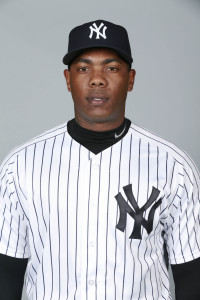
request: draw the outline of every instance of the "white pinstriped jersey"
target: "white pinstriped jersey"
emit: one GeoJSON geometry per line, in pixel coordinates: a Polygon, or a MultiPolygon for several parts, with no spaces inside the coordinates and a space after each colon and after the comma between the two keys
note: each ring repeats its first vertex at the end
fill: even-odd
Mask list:
{"type": "Polygon", "coordinates": [[[14,150],[3,163],[0,172],[0,253],[19,258],[29,258],[25,279],[28,296],[30,300],[96,300],[123,300],[143,299],[150,300],[171,299],[169,288],[168,274],[164,255],[166,246],[170,264],[180,264],[200,257],[200,215],[199,174],[190,158],[172,144],[137,126],[132,123],[127,135],[111,147],[96,155],[84,148],[68,134],[66,124],[51,130],[14,150]]]}

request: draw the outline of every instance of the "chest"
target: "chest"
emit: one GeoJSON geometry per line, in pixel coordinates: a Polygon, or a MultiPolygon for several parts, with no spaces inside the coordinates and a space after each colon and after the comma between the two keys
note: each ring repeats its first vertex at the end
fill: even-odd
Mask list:
{"type": "Polygon", "coordinates": [[[44,157],[38,157],[32,169],[27,175],[27,190],[29,205],[29,213],[31,221],[37,227],[37,223],[41,223],[40,227],[47,231],[50,225],[53,231],[55,225],[64,232],[70,228],[70,232],[75,235],[78,229],[81,234],[86,233],[89,227],[91,232],[94,231],[93,235],[97,234],[97,229],[102,238],[109,232],[122,236],[124,232],[133,239],[141,239],[148,236],[152,231],[160,225],[160,213],[163,209],[162,200],[170,191],[169,179],[170,175],[169,168],[166,163],[166,159],[165,154],[161,155],[153,148],[150,155],[149,145],[141,145],[140,142],[132,144],[131,140],[126,139],[97,155],[95,155],[74,141],[71,142],[71,146],[62,151],[55,149],[44,157]]]}

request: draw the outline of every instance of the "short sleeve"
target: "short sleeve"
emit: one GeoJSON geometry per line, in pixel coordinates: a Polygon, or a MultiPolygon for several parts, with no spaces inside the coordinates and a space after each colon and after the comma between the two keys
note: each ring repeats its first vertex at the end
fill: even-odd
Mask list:
{"type": "Polygon", "coordinates": [[[168,220],[166,226],[165,236],[169,258],[170,264],[178,264],[187,262],[195,259],[200,257],[200,180],[199,173],[196,166],[189,157],[185,153],[184,158],[181,162],[177,162],[176,173],[173,180],[176,181],[176,191],[170,204],[169,209],[169,213],[168,220]]]}
{"type": "Polygon", "coordinates": [[[24,210],[23,209],[23,202],[26,201],[25,197],[20,186],[18,178],[17,165],[17,156],[12,156],[1,166],[0,171],[0,253],[6,255],[13,257],[20,258],[28,258],[30,254],[28,242],[28,221],[24,210]]]}

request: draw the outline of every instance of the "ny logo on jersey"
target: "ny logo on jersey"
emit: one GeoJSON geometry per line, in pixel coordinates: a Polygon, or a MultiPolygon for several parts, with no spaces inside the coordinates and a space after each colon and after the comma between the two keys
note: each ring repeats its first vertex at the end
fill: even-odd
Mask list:
{"type": "Polygon", "coordinates": [[[93,33],[96,32],[96,39],[100,39],[100,36],[104,38],[105,39],[107,38],[105,34],[105,32],[107,28],[102,22],[98,28],[96,24],[97,23],[93,23],[93,25],[89,27],[90,29],[90,33],[89,38],[91,39],[93,37],[93,33]],[[103,27],[104,25],[103,30],[101,34],[100,30],[102,27],[102,25],[103,27]]]}
{"type": "Polygon", "coordinates": [[[123,188],[123,189],[132,207],[131,207],[123,197],[121,193],[118,193],[115,197],[118,203],[120,211],[120,217],[117,225],[116,228],[123,232],[125,232],[124,231],[126,227],[127,216],[127,212],[135,221],[133,230],[130,236],[130,239],[142,239],[141,230],[142,225],[146,230],[148,234],[150,234],[153,228],[153,223],[154,215],[156,210],[161,204],[162,199],[160,199],[155,203],[156,199],[157,199],[160,192],[159,190],[154,187],[153,186],[152,191],[150,197],[144,205],[140,208],[139,207],[136,201],[132,191],[132,184],[130,184],[124,187],[123,188]],[[154,204],[151,208],[148,216],[148,220],[146,220],[143,216],[144,212],[153,204],[154,203],[154,204]]]}

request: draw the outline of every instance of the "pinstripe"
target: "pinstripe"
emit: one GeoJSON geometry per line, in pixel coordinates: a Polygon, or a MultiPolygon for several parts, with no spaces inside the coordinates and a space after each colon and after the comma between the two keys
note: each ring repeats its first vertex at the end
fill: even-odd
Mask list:
{"type": "Polygon", "coordinates": [[[124,263],[123,274],[123,278],[122,293],[122,299],[124,299],[124,289],[125,277],[126,263],[126,245],[127,233],[125,229],[124,238],[124,263]]]}
{"type": "MultiPolygon", "coordinates": [[[[199,251],[200,251],[200,246],[197,239],[197,235],[195,227],[194,226],[195,237],[195,241],[199,251]]],[[[197,221],[194,215],[194,209],[192,212],[194,220],[194,224],[196,224],[197,221]]],[[[193,207],[195,207],[194,202],[194,197],[192,193],[192,197],[193,207]]]]}
{"type": "Polygon", "coordinates": [[[25,149],[25,159],[24,160],[25,166],[24,171],[25,169],[25,174],[26,176],[27,166],[26,168],[27,164],[27,147],[25,147],[24,151],[25,149]]]}
{"type": "Polygon", "coordinates": [[[75,276],[76,288],[74,296],[74,300],[75,300],[76,296],[77,288],[77,242],[78,238],[77,234],[78,220],[78,212],[79,196],[79,188],[78,190],[79,184],[79,180],[80,164],[80,159],[81,145],[79,145],[79,152],[78,165],[78,169],[77,186],[77,197],[76,214],[76,238],[75,255],[75,276]]]}
{"type": "MultiPolygon", "coordinates": [[[[127,236],[127,232],[125,229],[124,236],[124,258],[123,260],[124,264],[123,269],[123,274],[122,279],[123,277],[122,283],[123,281],[122,288],[122,299],[124,299],[124,288],[125,278],[126,262],[126,242],[127,236]]],[[[130,160],[130,153],[129,155],[129,162],[130,160]]],[[[129,166],[129,173],[130,171],[130,164],[129,166]]],[[[130,176],[130,173],[127,174],[130,176]]],[[[130,150],[130,147],[129,148],[130,150]]]]}
{"type": "Polygon", "coordinates": [[[28,297],[30,296],[31,288],[31,286],[30,286],[28,291],[28,286],[25,288],[27,289],[27,293],[28,297]]]}
{"type": "Polygon", "coordinates": [[[1,184],[6,175],[8,171],[8,169],[6,169],[4,173],[4,174],[1,179],[1,184]]]}
{"type": "MultiPolygon", "coordinates": [[[[150,164],[150,145],[148,141],[148,165],[147,163],[148,167],[148,179],[147,192],[147,196],[148,198],[149,190],[149,186],[150,182],[149,184],[150,177],[149,179],[150,176],[149,174],[150,164]]],[[[152,277],[151,270],[150,272],[150,279],[152,294],[152,299],[153,297],[153,290],[152,277]]],[[[147,248],[146,249],[147,251],[147,248]]]]}
{"type": "MultiPolygon", "coordinates": [[[[159,186],[159,172],[158,174],[159,170],[159,150],[158,145],[156,150],[157,154],[157,189],[159,186]]],[[[158,282],[157,275],[159,274],[156,274],[156,278],[157,286],[158,294],[160,297],[159,293],[160,295],[159,291],[162,290],[158,288],[158,282]]],[[[155,252],[158,259],[157,260],[157,264],[159,260],[159,256],[157,252],[157,247],[155,252]]],[[[154,244],[157,243],[156,239],[156,235],[154,235],[154,244]]],[[[159,277],[160,282],[162,277],[160,276],[159,276],[159,277]]],[[[156,233],[156,229],[155,227],[155,231],[156,233]]],[[[158,223],[157,227],[159,225],[158,223]]],[[[158,268],[157,268],[158,270],[160,269],[158,268]]],[[[160,274],[160,271],[159,272],[160,274]]]]}
{"type": "Polygon", "coordinates": [[[37,273],[33,265],[31,265],[31,267],[35,273],[36,275],[37,273]]]}
{"type": "MultiPolygon", "coordinates": [[[[4,198],[7,191],[7,185],[4,191],[3,196],[4,198]]],[[[8,182],[7,180],[6,185],[8,182]]]]}
{"type": "Polygon", "coordinates": [[[188,173],[184,168],[183,170],[188,178],[192,186],[193,186],[193,182],[190,177],[188,173]]]}
{"type": "Polygon", "coordinates": [[[131,159],[132,155],[131,157],[132,147],[132,135],[131,133],[130,142],[129,157],[129,166],[128,181],[129,185],[131,183],[130,180],[131,165],[131,159]]]}
{"type": "Polygon", "coordinates": [[[15,256],[16,258],[17,248],[18,250],[19,236],[20,220],[20,216],[19,215],[18,228],[17,241],[16,245],[15,256]]]}
{"type": "Polygon", "coordinates": [[[99,219],[99,201],[100,197],[101,183],[101,168],[102,158],[102,154],[101,152],[100,158],[99,175],[98,190],[98,194],[97,211],[97,217],[96,234],[96,269],[95,280],[95,284],[97,287],[95,293],[95,299],[97,299],[97,289],[98,287],[97,282],[98,266],[98,254],[99,246],[98,235],[99,219]]]}
{"type": "MultiPolygon", "coordinates": [[[[117,235],[116,237],[117,230],[115,226],[115,255],[114,272],[114,280],[115,292],[114,297],[116,300],[116,272],[117,256],[117,235]]],[[[121,171],[120,173],[121,163],[122,147],[122,141],[121,139],[120,146],[120,154],[119,161],[118,178],[118,193],[120,189],[121,171]]],[[[117,207],[116,219],[116,223],[117,225],[118,215],[118,209],[117,207]]]]}
{"type": "MultiPolygon", "coordinates": [[[[150,153],[150,145],[148,141],[148,151],[147,166],[147,192],[146,196],[148,200],[149,190],[149,169],[150,153]]],[[[149,266],[146,260],[145,254],[147,253],[147,246],[144,254],[144,260],[147,265],[148,271],[148,272],[150,271],[149,277],[150,275],[150,281],[152,296],[153,298],[153,288],[152,281],[151,272],[149,268],[149,266]]],[[[145,281],[145,297],[147,300],[146,284],[146,280],[145,281]]],[[[146,279],[146,276],[145,278],[146,279]]]]}
{"type": "Polygon", "coordinates": [[[140,240],[138,247],[137,256],[138,254],[138,260],[140,264],[141,270],[140,274],[141,272],[140,277],[141,277],[139,287],[139,294],[138,299],[140,299],[141,290],[142,278],[142,264],[140,258],[139,253],[141,242],[140,240]]]}
{"type": "MultiPolygon", "coordinates": [[[[162,287],[162,279],[160,269],[158,266],[158,276],[159,280],[160,288],[162,287]]],[[[160,265],[158,264],[160,263],[158,259],[157,265],[160,265]]],[[[165,297],[162,296],[164,295],[161,295],[164,299],[165,297]]],[[[158,296],[160,297],[160,295],[158,296]]],[[[167,290],[168,290],[168,289],[167,288],[167,290]]]]}
{"type": "MultiPolygon", "coordinates": [[[[88,219],[87,224],[87,260],[86,275],[86,282],[88,282],[88,245],[89,239],[88,241],[89,237],[89,225],[90,227],[89,221],[90,207],[90,203],[91,199],[90,199],[91,183],[91,167],[92,163],[90,159],[90,167],[89,182],[88,191],[89,189],[88,204],[88,208],[87,212],[88,216],[87,221],[88,219]]],[[[86,284],[86,299],[88,299],[88,288],[86,284]]]]}
{"type": "Polygon", "coordinates": [[[8,240],[6,251],[6,255],[7,254],[10,240],[10,237],[12,229],[11,230],[12,226],[11,228],[13,218],[11,215],[10,229],[8,240]]]}
{"type": "Polygon", "coordinates": [[[24,248],[23,259],[25,256],[25,250],[27,246],[28,230],[28,227],[26,227],[25,243],[24,248]]]}
{"type": "Polygon", "coordinates": [[[157,145],[157,189],[159,185],[159,149],[157,145]]]}
{"type": "MultiPolygon", "coordinates": [[[[35,290],[36,296],[36,300],[38,299],[37,293],[37,289],[35,290]]],[[[36,278],[36,283],[35,283],[37,286],[37,280],[36,278]]]]}
{"type": "MultiPolygon", "coordinates": [[[[138,203],[140,191],[140,170],[141,154],[141,139],[139,139],[138,152],[138,177],[137,175],[138,180],[137,185],[138,186],[137,191],[137,203],[138,203]]],[[[141,275],[140,275],[141,277],[139,289],[139,294],[138,298],[139,300],[141,291],[142,275],[142,264],[139,257],[139,250],[141,243],[141,241],[140,241],[138,246],[137,257],[138,255],[138,260],[140,264],[141,270],[141,275]]]]}
{"type": "Polygon", "coordinates": [[[60,257],[60,221],[59,208],[60,192],[60,176],[61,164],[63,148],[64,138],[65,140],[65,135],[63,135],[63,138],[61,144],[61,150],[59,164],[58,176],[58,180],[57,197],[57,214],[58,230],[58,260],[59,276],[59,289],[58,300],[60,299],[61,287],[61,277],[60,264],[61,266],[60,257]]]}
{"type": "MultiPolygon", "coordinates": [[[[181,240],[181,236],[180,221],[180,215],[179,217],[179,227],[178,225],[179,229],[179,240],[181,248],[181,252],[185,263],[185,261],[186,261],[183,253],[183,249],[181,240]]],[[[180,200],[180,208],[182,214],[182,205],[180,200]]]]}
{"type": "MultiPolygon", "coordinates": [[[[123,278],[122,293],[122,299],[124,299],[124,291],[125,281],[126,265],[126,249],[127,251],[126,247],[127,233],[125,230],[124,241],[124,271],[123,278]]],[[[129,148],[129,165],[128,178],[128,182],[130,185],[130,170],[131,152],[132,140],[132,136],[131,134],[129,145],[130,143],[129,148]]]]}
{"type": "MultiPolygon", "coordinates": [[[[171,233],[172,244],[173,242],[173,247],[175,247],[174,239],[172,234],[171,233]]],[[[175,251],[173,250],[174,259],[177,264],[176,258],[175,251]]]]}
{"type": "Polygon", "coordinates": [[[44,275],[44,270],[43,257],[42,259],[42,273],[43,287],[44,287],[43,292],[43,300],[45,299],[45,291],[46,287],[44,275]]]}
{"type": "Polygon", "coordinates": [[[172,184],[174,180],[175,172],[176,162],[175,160],[173,165],[171,177],[170,188],[172,187],[172,184]]]}
{"type": "MultiPolygon", "coordinates": [[[[130,244],[131,254],[133,262],[133,267],[134,265],[133,272],[133,279],[132,283],[131,296],[131,300],[133,296],[134,287],[135,271],[135,261],[134,254],[132,248],[132,241],[131,239],[130,244]]],[[[133,165],[132,159],[132,155],[130,155],[129,162],[129,182],[130,184],[131,171],[130,173],[131,167],[131,165],[133,165]]],[[[132,139],[133,137],[131,133],[131,139],[130,150],[130,154],[132,154],[132,150],[133,146],[132,148],[133,143],[132,139]]]]}
{"type": "MultiPolygon", "coordinates": [[[[51,233],[51,228],[50,217],[49,220],[49,244],[50,260],[51,272],[51,276],[52,280],[51,281],[51,285],[49,286],[50,294],[50,299],[52,299],[53,287],[53,267],[52,254],[52,250],[51,233]]],[[[51,212],[50,197],[50,192],[51,178],[51,174],[52,164],[54,148],[56,139],[54,136],[53,143],[51,151],[51,157],[50,166],[49,175],[48,192],[48,196],[49,212],[49,217],[51,212]]]]}
{"type": "Polygon", "coordinates": [[[41,187],[42,185],[42,175],[43,169],[44,157],[46,144],[46,140],[44,143],[42,155],[41,171],[40,172],[40,194],[41,208],[43,221],[45,225],[46,230],[47,230],[47,226],[44,216],[43,202],[42,199],[41,187]]]}
{"type": "Polygon", "coordinates": [[[138,202],[140,190],[140,156],[141,152],[140,154],[141,144],[141,139],[139,139],[138,154],[138,181],[137,196],[137,204],[138,202]]]}
{"type": "Polygon", "coordinates": [[[135,259],[134,254],[132,248],[131,244],[132,246],[132,239],[130,242],[131,253],[133,261],[134,268],[133,273],[133,281],[131,295],[131,300],[133,296],[134,287],[134,283],[135,271],[135,259]]]}
{"type": "Polygon", "coordinates": [[[25,200],[26,199],[27,200],[26,196],[22,188],[21,187],[19,175],[19,169],[18,171],[19,161],[18,162],[19,158],[17,155],[17,175],[16,173],[17,177],[17,181],[19,185],[19,189],[22,194],[25,200]]]}
{"type": "Polygon", "coordinates": [[[20,206],[23,211],[23,212],[27,219],[29,223],[29,227],[30,229],[33,242],[34,250],[38,261],[40,264],[40,261],[38,253],[36,249],[36,246],[34,236],[33,230],[30,223],[29,219],[27,217],[27,215],[26,215],[22,205],[20,201],[20,199],[18,193],[16,189],[16,185],[15,180],[14,182],[15,189],[16,191],[16,195],[19,202],[20,206]]]}
{"type": "Polygon", "coordinates": [[[32,193],[33,197],[32,202],[34,207],[35,213],[37,220],[38,233],[39,233],[40,240],[42,244],[42,245],[44,249],[44,244],[41,236],[39,224],[38,215],[35,205],[34,200],[34,172],[35,156],[36,148],[36,144],[34,145],[33,158],[33,164],[32,171],[33,169],[32,174],[32,193]]]}
{"type": "MultiPolygon", "coordinates": [[[[166,277],[168,280],[169,275],[168,277],[168,273],[166,273],[166,271],[160,261],[160,258],[159,260],[160,268],[162,269],[163,273],[166,277]]],[[[167,289],[167,288],[166,287],[166,289],[167,289]]]]}
{"type": "MultiPolygon", "coordinates": [[[[161,288],[158,287],[159,286],[159,282],[158,284],[159,280],[161,283],[161,278],[162,278],[160,274],[160,268],[157,266],[158,273],[157,271],[156,275],[157,285],[158,296],[160,297],[160,294],[161,288]]],[[[157,248],[156,247],[155,253],[157,257],[157,264],[158,266],[159,261],[159,257],[157,248]]],[[[154,244],[157,243],[156,238],[156,233],[154,236],[154,244]]],[[[156,232],[156,229],[155,230],[156,232]]]]}
{"type": "MultiPolygon", "coordinates": [[[[20,200],[20,199],[17,189],[17,185],[14,179],[13,182],[15,188],[15,192],[17,196],[18,202],[23,212],[23,213],[28,221],[29,221],[27,214],[26,214],[22,204],[20,200]]],[[[17,182],[19,182],[19,171],[18,164],[19,164],[18,160],[18,156],[17,155],[16,166],[16,170],[17,180],[18,178],[17,182]]],[[[14,195],[14,192],[13,193],[14,195]]]]}
{"type": "Polygon", "coordinates": [[[109,211],[109,207],[110,191],[111,171],[112,154],[113,148],[112,146],[111,149],[110,153],[109,170],[109,180],[108,187],[107,204],[107,211],[106,228],[106,259],[105,263],[106,267],[105,278],[105,300],[107,299],[106,294],[107,296],[107,269],[108,253],[108,246],[107,248],[108,242],[108,223],[109,211]]]}
{"type": "Polygon", "coordinates": [[[67,296],[68,298],[68,293],[69,277],[69,264],[68,259],[69,261],[68,254],[68,208],[69,186],[69,181],[71,166],[71,156],[72,146],[73,140],[71,139],[70,147],[69,160],[68,176],[67,185],[67,211],[66,215],[67,221],[67,226],[66,230],[67,234],[67,239],[66,252],[67,268],[67,296]]]}
{"type": "Polygon", "coordinates": [[[34,281],[30,273],[29,275],[31,279],[33,285],[34,283],[34,281]]]}
{"type": "Polygon", "coordinates": [[[3,222],[1,229],[0,240],[0,242],[2,238],[2,234],[4,226],[5,220],[5,216],[3,222]]]}
{"type": "Polygon", "coordinates": [[[186,212],[186,220],[187,218],[186,226],[188,238],[188,244],[190,249],[191,255],[193,258],[194,259],[195,259],[193,254],[191,245],[189,237],[190,236],[188,228],[188,224],[189,220],[188,215],[186,210],[185,214],[186,212]]]}

